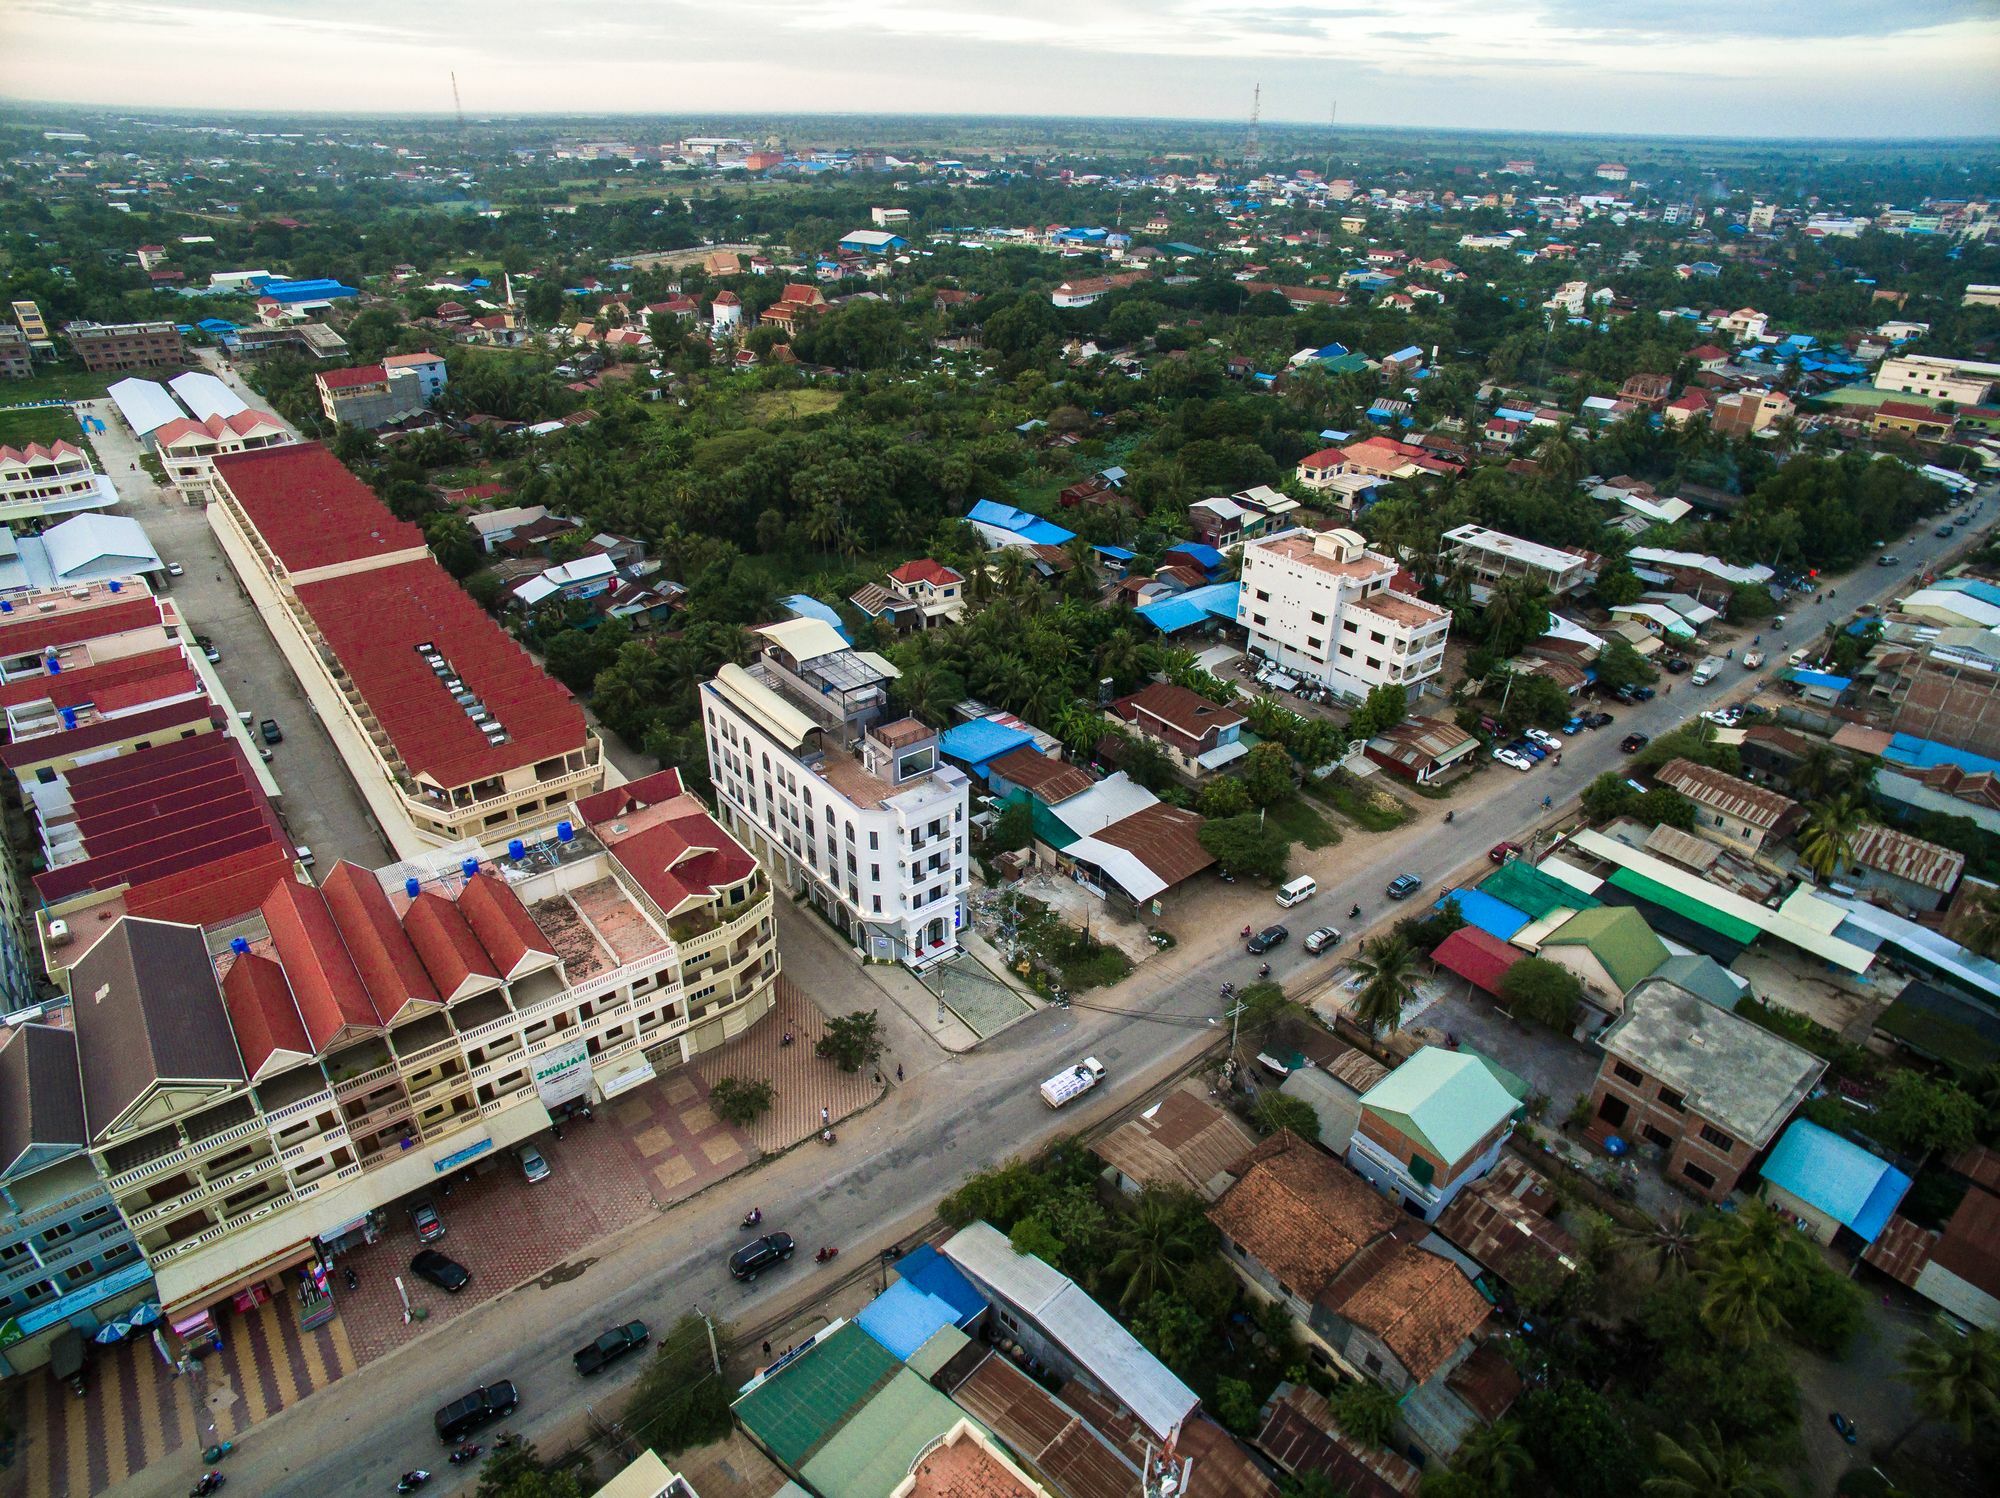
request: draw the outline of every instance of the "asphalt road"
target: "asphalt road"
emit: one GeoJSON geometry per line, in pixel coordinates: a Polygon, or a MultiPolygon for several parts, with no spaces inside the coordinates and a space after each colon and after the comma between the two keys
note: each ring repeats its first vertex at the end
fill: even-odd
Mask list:
{"type": "MultiPolygon", "coordinates": [[[[1185,1064],[1214,1036],[1219,984],[1255,975],[1230,928],[1213,932],[1209,951],[1187,954],[1172,980],[1135,983],[1091,1006],[1039,1013],[969,1054],[921,1070],[872,1111],[849,1122],[832,1151],[810,1143],[625,1232],[587,1259],[560,1266],[253,1428],[228,1466],[232,1487],[289,1498],[388,1493],[400,1472],[421,1464],[439,1475],[439,1490],[470,1489],[473,1477],[446,1469],[429,1417],[444,1400],[504,1376],[520,1385],[523,1405],[511,1425],[533,1438],[560,1430],[637,1372],[636,1362],[588,1384],[573,1373],[568,1356],[606,1326],[638,1316],[662,1330],[692,1306],[739,1325],[765,1320],[921,1225],[941,1197],[968,1175],[1133,1100],[1185,1064]],[[801,1244],[797,1259],[749,1287],[731,1282],[724,1267],[741,1213],[753,1202],[801,1244]],[[1039,1101],[1038,1082],[1087,1052],[1108,1065],[1109,1082],[1057,1115],[1039,1101]],[[843,1247],[838,1265],[818,1270],[809,1251],[823,1242],[843,1247]]],[[[1426,905],[1441,884],[1500,839],[1525,841],[1549,795],[1559,810],[1600,772],[1623,763],[1617,740],[1634,729],[1656,737],[1699,709],[1737,700],[1785,663],[1777,638],[1796,648],[1850,615],[1855,605],[1906,593],[1912,573],[1967,545],[1993,518],[1983,513],[1972,531],[1942,542],[1925,526],[1911,546],[1885,536],[1904,563],[1837,581],[1838,600],[1794,602],[1784,629],[1764,628],[1771,664],[1755,674],[1733,664],[1706,689],[1685,685],[1640,707],[1618,709],[1616,725],[1568,740],[1563,761],[1520,774],[1496,766],[1453,802],[1455,819],[1404,830],[1393,868],[1359,862],[1347,844],[1308,862],[1322,888],[1316,901],[1279,913],[1266,893],[1244,891],[1241,920],[1261,927],[1282,913],[1295,936],[1272,958],[1277,978],[1308,978],[1328,960],[1305,955],[1299,937],[1360,903],[1368,923],[1393,913],[1382,887],[1401,871],[1424,877],[1426,905]]],[[[114,1491],[133,1496],[178,1493],[191,1481],[192,1458],[156,1464],[114,1491]]],[[[786,951],[794,977],[841,957],[828,937],[826,951],[786,951]]]]}

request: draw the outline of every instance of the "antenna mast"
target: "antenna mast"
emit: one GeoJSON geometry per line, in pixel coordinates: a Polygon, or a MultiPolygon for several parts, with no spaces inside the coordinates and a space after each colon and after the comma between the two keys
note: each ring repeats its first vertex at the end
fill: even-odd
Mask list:
{"type": "Polygon", "coordinates": [[[1261,81],[1253,87],[1253,105],[1245,151],[1245,165],[1253,174],[1261,160],[1259,125],[1261,110],[1261,81]]]}
{"type": "Polygon", "coordinates": [[[454,69],[450,71],[450,76],[458,129],[462,134],[465,124],[462,103],[454,69]]]}

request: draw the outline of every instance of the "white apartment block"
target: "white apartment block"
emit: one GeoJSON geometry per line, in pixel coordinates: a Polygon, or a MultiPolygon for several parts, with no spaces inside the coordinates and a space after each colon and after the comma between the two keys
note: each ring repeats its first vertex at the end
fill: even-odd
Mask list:
{"type": "Polygon", "coordinates": [[[729,664],[701,689],[702,711],[710,775],[723,821],[764,863],[776,884],[807,896],[865,960],[897,960],[919,969],[956,956],[968,889],[968,778],[941,761],[936,732],[912,717],[886,721],[887,685],[898,673],[881,655],[853,649],[830,625],[809,618],[762,627],[761,658],[749,668],[729,664]]]}
{"type": "Polygon", "coordinates": [[[169,423],[154,432],[155,451],[167,473],[188,503],[207,503],[214,474],[214,460],[219,456],[286,444],[295,440],[275,416],[252,409],[228,415],[217,414],[202,418],[188,418],[169,423]]]}
{"type": "Polygon", "coordinates": [[[1402,685],[1415,696],[1441,671],[1451,612],[1392,588],[1398,564],[1388,556],[1370,551],[1359,533],[1344,528],[1322,532],[1294,529],[1244,545],[1238,620],[1248,631],[1249,647],[1291,673],[1324,684],[1342,697],[1359,698],[1378,685],[1402,685]]]}
{"type": "Polygon", "coordinates": [[[1472,597],[1482,604],[1494,585],[1508,578],[1526,578],[1558,595],[1578,590],[1595,580],[1595,559],[1583,553],[1544,545],[1470,523],[1445,533],[1442,539],[1450,544],[1449,560],[1468,567],[1473,575],[1472,597]]]}
{"type": "Polygon", "coordinates": [[[2000,364],[1922,355],[1904,355],[1884,359],[1877,369],[1874,381],[1876,389],[1951,401],[1964,405],[1983,405],[2000,375],[2000,364]]]}
{"type": "Polygon", "coordinates": [[[24,447],[0,446],[0,521],[29,520],[115,506],[119,498],[111,479],[95,470],[86,451],[61,438],[47,446],[31,443],[24,447]]]}

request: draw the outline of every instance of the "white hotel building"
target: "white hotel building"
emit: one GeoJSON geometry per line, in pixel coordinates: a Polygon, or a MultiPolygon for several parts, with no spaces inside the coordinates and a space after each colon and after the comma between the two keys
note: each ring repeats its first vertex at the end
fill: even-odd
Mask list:
{"type": "Polygon", "coordinates": [[[1292,674],[1324,684],[1343,697],[1358,699],[1378,685],[1402,685],[1415,697],[1441,671],[1451,612],[1391,587],[1399,566],[1391,557],[1370,551],[1359,533],[1344,528],[1320,532],[1296,529],[1245,544],[1237,621],[1247,629],[1250,651],[1273,661],[1292,674]]]}
{"type": "Polygon", "coordinates": [[[748,668],[729,664],[701,689],[702,711],[711,779],[724,824],[764,862],[776,885],[805,894],[863,958],[925,967],[957,955],[968,887],[968,779],[961,771],[940,762],[936,732],[911,717],[886,721],[887,687],[897,670],[877,653],[854,650],[829,624],[809,618],[762,627],[761,658],[748,668]]]}

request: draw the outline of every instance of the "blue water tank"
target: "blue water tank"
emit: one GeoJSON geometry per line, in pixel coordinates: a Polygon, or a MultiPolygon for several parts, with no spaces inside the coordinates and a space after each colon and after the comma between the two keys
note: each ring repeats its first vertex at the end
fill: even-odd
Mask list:
{"type": "Polygon", "coordinates": [[[566,843],[572,841],[575,835],[574,825],[569,821],[565,820],[558,823],[557,833],[559,841],[566,843]]]}
{"type": "Polygon", "coordinates": [[[75,710],[67,707],[62,710],[62,716],[65,728],[74,728],[77,722],[75,710]]]}
{"type": "Polygon", "coordinates": [[[230,946],[231,951],[240,956],[249,953],[250,945],[246,938],[239,936],[231,939],[230,946]]]}
{"type": "Polygon", "coordinates": [[[122,592],[122,582],[115,580],[111,580],[108,584],[109,591],[114,594],[122,592]]]}
{"type": "Polygon", "coordinates": [[[477,859],[469,857],[462,861],[461,868],[462,875],[469,880],[477,876],[479,869],[479,864],[477,859]]]}
{"type": "Polygon", "coordinates": [[[511,839],[508,845],[508,857],[517,862],[525,858],[525,842],[520,839],[511,839]]]}
{"type": "Polygon", "coordinates": [[[49,658],[46,663],[48,674],[53,675],[61,674],[62,667],[60,661],[54,658],[49,658]]]}
{"type": "Polygon", "coordinates": [[[0,600],[0,613],[10,613],[14,610],[12,603],[4,600],[0,600]]]}
{"type": "Polygon", "coordinates": [[[405,886],[406,895],[412,899],[416,898],[420,892],[421,886],[419,879],[415,877],[410,877],[405,880],[405,886]]]}

